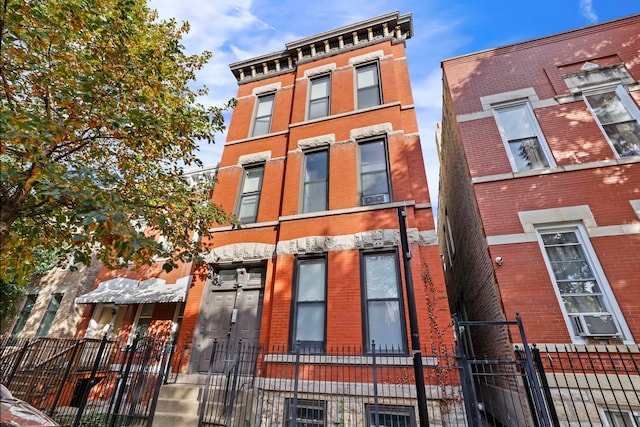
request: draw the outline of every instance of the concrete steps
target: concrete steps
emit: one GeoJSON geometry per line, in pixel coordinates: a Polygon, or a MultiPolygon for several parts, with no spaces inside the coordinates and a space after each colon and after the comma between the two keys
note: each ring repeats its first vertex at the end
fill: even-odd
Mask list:
{"type": "Polygon", "coordinates": [[[156,409],[151,427],[198,427],[199,417],[200,403],[202,399],[203,387],[197,384],[166,384],[161,387],[156,409]]]}

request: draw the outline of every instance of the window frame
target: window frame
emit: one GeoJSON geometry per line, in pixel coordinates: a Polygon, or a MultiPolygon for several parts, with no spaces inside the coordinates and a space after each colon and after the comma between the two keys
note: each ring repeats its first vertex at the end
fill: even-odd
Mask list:
{"type": "Polygon", "coordinates": [[[626,416],[627,420],[624,420],[623,421],[624,427],[640,427],[640,413],[637,409],[623,408],[609,409],[611,408],[601,408],[602,413],[602,417],[606,422],[605,426],[614,427],[623,427],[614,417],[617,415],[624,417],[626,416]],[[628,419],[632,423],[630,424],[626,423],[628,419]]]}
{"type": "Polygon", "coordinates": [[[309,84],[307,110],[307,120],[312,120],[319,119],[330,116],[331,106],[331,73],[327,74],[323,74],[319,75],[309,78],[309,84]],[[328,88],[326,96],[319,97],[317,98],[313,98],[313,86],[319,82],[325,80],[326,79],[328,88]],[[324,114],[316,115],[318,116],[312,115],[312,105],[320,103],[319,101],[325,100],[326,106],[324,114]]]}
{"type": "Polygon", "coordinates": [[[153,321],[153,315],[156,308],[156,303],[140,303],[137,308],[135,318],[131,328],[129,339],[129,344],[131,344],[137,335],[140,335],[140,339],[141,338],[147,337],[149,332],[150,326],[153,321]],[[144,333],[140,333],[139,329],[140,327],[140,320],[143,319],[148,320],[144,333]],[[145,313],[145,309],[149,309],[150,312],[145,313]]]}
{"type": "Polygon", "coordinates": [[[36,333],[36,337],[46,337],[48,334],[52,325],[53,324],[61,303],[64,297],[64,293],[60,292],[57,292],[52,294],[46,309],[42,316],[38,329],[36,333]],[[53,308],[55,301],[55,309],[51,309],[53,308]]]}
{"type": "Polygon", "coordinates": [[[369,139],[358,141],[358,181],[360,198],[359,203],[360,206],[366,206],[390,203],[393,201],[393,196],[391,176],[389,153],[387,138],[383,137],[379,137],[377,138],[369,139]],[[368,145],[372,145],[381,141],[384,150],[385,178],[387,189],[387,193],[378,193],[364,194],[364,177],[367,175],[373,175],[382,172],[382,169],[364,172],[363,170],[362,147],[368,145]],[[385,194],[388,200],[380,202],[365,203],[365,197],[369,197],[384,196],[385,194]]]}
{"type": "Polygon", "coordinates": [[[273,113],[275,109],[275,98],[276,92],[268,92],[260,95],[256,97],[255,108],[251,125],[251,137],[256,137],[260,136],[267,135],[271,132],[272,121],[273,117],[273,113]],[[271,107],[268,114],[259,115],[261,103],[269,99],[271,100],[271,107]],[[263,120],[268,118],[267,122],[266,131],[264,132],[260,131],[257,126],[258,120],[263,120]]]}
{"type": "Polygon", "coordinates": [[[382,90],[380,67],[379,61],[373,61],[360,64],[354,67],[355,69],[356,110],[360,110],[368,108],[373,108],[384,104],[382,90]],[[375,72],[376,84],[367,86],[360,87],[360,71],[371,67],[375,67],[375,72]],[[378,102],[374,104],[364,106],[362,105],[364,100],[361,100],[361,94],[368,89],[374,88],[372,87],[377,87],[378,102]]]}
{"type": "Polygon", "coordinates": [[[507,102],[491,105],[492,112],[508,158],[511,166],[512,172],[522,172],[540,170],[556,166],[554,158],[542,131],[530,102],[528,99],[519,99],[507,102]],[[514,156],[510,145],[510,141],[515,141],[522,140],[522,138],[510,140],[506,132],[505,123],[500,114],[501,111],[512,110],[519,107],[523,107],[530,126],[533,133],[532,137],[536,137],[541,151],[545,158],[547,165],[543,167],[533,167],[526,169],[519,169],[517,162],[514,156]]]}
{"type": "Polygon", "coordinates": [[[402,275],[399,256],[397,248],[383,248],[379,249],[367,249],[360,251],[360,269],[362,321],[363,335],[363,347],[367,355],[372,353],[371,343],[372,339],[370,330],[369,319],[369,305],[370,301],[397,301],[398,305],[399,320],[401,348],[397,350],[393,349],[389,350],[387,346],[383,349],[378,341],[376,344],[376,354],[405,354],[408,352],[407,329],[404,307],[404,290],[402,284],[402,275]],[[397,294],[395,298],[369,298],[367,291],[367,283],[366,258],[369,256],[379,256],[381,255],[388,255],[393,257],[395,270],[397,294]]]}
{"type": "Polygon", "coordinates": [[[627,157],[632,157],[637,155],[622,156],[618,151],[611,138],[605,129],[598,116],[595,109],[589,101],[588,97],[596,95],[600,95],[608,93],[614,93],[618,98],[629,114],[638,124],[640,127],[640,109],[635,103],[625,88],[625,86],[621,84],[614,85],[607,85],[594,88],[585,88],[582,94],[582,98],[592,116],[608,143],[616,158],[619,159],[627,157]]]}
{"type": "Polygon", "coordinates": [[[536,235],[549,277],[552,284],[569,333],[573,342],[577,344],[585,344],[588,338],[621,338],[626,342],[633,341],[632,336],[609,283],[600,264],[596,253],[592,246],[588,235],[582,224],[566,224],[562,225],[536,227],[536,235]],[[604,307],[607,311],[603,312],[612,316],[619,333],[613,335],[581,334],[575,329],[574,317],[591,313],[587,312],[569,313],[565,304],[562,299],[563,295],[560,290],[557,279],[552,266],[542,238],[542,234],[559,233],[571,233],[575,234],[586,261],[592,272],[593,278],[599,287],[604,307]]]}
{"type": "Polygon", "coordinates": [[[242,172],[242,178],[240,184],[240,190],[238,194],[238,199],[235,211],[235,216],[244,224],[256,223],[258,216],[260,204],[262,188],[264,180],[265,166],[264,162],[258,164],[248,165],[243,167],[242,172]],[[252,191],[245,191],[245,187],[248,175],[251,171],[261,170],[258,190],[252,191]],[[245,217],[249,220],[244,220],[240,215],[242,211],[244,201],[253,196],[256,196],[255,211],[251,217],[245,217]]]}
{"type": "Polygon", "coordinates": [[[302,301],[303,305],[322,304],[324,321],[322,335],[323,337],[322,342],[312,341],[300,341],[300,351],[308,352],[323,353],[326,351],[327,334],[327,308],[328,276],[328,259],[327,254],[315,254],[311,255],[299,256],[295,258],[294,264],[293,281],[291,301],[292,306],[290,312],[290,331],[289,335],[290,339],[290,351],[294,352],[298,341],[297,330],[299,308],[302,303],[298,300],[299,294],[299,285],[300,281],[301,265],[305,263],[322,262],[324,268],[323,299],[302,301]]]}
{"type": "MultiPolygon", "coordinates": [[[[298,426],[298,419],[305,426],[327,426],[327,402],[323,400],[305,399],[297,399],[297,410],[300,410],[301,408],[321,411],[323,418],[321,421],[307,418],[298,418],[296,413],[296,419],[294,425],[298,426]]],[[[290,414],[293,406],[293,398],[285,398],[285,408],[283,416],[284,417],[283,426],[288,427],[292,425],[290,418],[290,414]]]]}
{"type": "MultiPolygon", "coordinates": [[[[416,416],[414,406],[398,405],[378,404],[378,415],[384,415],[382,414],[398,417],[408,417],[408,421],[407,425],[412,426],[416,426],[416,416]]],[[[375,420],[375,405],[372,403],[365,403],[365,427],[372,427],[376,425],[375,420]]]]}
{"type": "Polygon", "coordinates": [[[11,335],[13,337],[19,337],[24,329],[36,303],[38,298],[38,293],[29,293],[26,297],[23,304],[21,308],[18,316],[12,328],[11,335]]]}
{"type": "Polygon", "coordinates": [[[307,213],[318,212],[328,210],[329,206],[329,165],[330,157],[328,148],[320,150],[307,151],[303,152],[302,183],[301,182],[300,213],[307,213]],[[324,154],[326,158],[324,164],[325,179],[307,180],[307,168],[309,156],[316,155],[319,154],[324,154]],[[316,184],[324,182],[324,207],[321,209],[312,209],[307,206],[307,192],[306,190],[308,185],[316,184]]]}

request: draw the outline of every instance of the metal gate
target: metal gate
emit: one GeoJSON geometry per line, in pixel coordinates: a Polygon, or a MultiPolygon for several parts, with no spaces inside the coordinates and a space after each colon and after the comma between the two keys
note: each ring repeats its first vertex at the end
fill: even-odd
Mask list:
{"type": "Polygon", "coordinates": [[[520,316],[516,315],[516,321],[460,321],[454,318],[457,335],[456,355],[459,364],[468,423],[470,427],[490,426],[537,426],[544,427],[551,426],[549,412],[532,353],[526,338],[520,316]],[[504,355],[504,357],[479,357],[468,343],[475,327],[496,327],[517,326],[522,342],[522,348],[504,355]]]}

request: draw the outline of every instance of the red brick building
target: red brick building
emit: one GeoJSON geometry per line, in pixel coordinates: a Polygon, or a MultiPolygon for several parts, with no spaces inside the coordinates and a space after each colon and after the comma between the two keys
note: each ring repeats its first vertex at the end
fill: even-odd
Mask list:
{"type": "Polygon", "coordinates": [[[212,200],[241,219],[241,227],[215,226],[206,264],[195,277],[188,294],[177,347],[186,349],[181,372],[206,373],[214,340],[219,345],[258,343],[264,348],[294,353],[298,341],[302,352],[324,354],[349,346],[356,356],[370,356],[372,340],[380,352],[410,356],[412,350],[404,263],[400,235],[399,208],[405,208],[410,252],[410,262],[422,344],[439,348],[453,342],[431,203],[429,197],[405,50],[405,41],[412,36],[411,14],[401,15],[396,12],[286,44],[284,50],[229,65],[238,83],[237,98],[218,172],[212,200]]]}
{"type": "MultiPolygon", "coordinates": [[[[547,37],[443,60],[444,90],[443,123],[438,144],[441,167],[438,226],[450,306],[461,320],[484,321],[513,320],[518,312],[522,316],[528,341],[543,349],[569,343],[586,352],[595,344],[628,344],[637,351],[635,344],[640,337],[640,134],[640,37],[640,16],[636,15],[547,37]]],[[[507,353],[522,340],[517,330],[496,328],[471,338],[478,355],[507,353]]],[[[620,411],[630,411],[637,402],[637,393],[627,393],[631,400],[620,411]]]]}

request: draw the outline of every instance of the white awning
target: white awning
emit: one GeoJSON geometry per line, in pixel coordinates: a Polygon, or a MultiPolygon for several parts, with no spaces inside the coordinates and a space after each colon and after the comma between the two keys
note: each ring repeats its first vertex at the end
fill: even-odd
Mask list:
{"type": "Polygon", "coordinates": [[[164,280],[155,278],[143,281],[137,281],[125,278],[112,279],[107,281],[101,282],[95,290],[76,298],[75,302],[79,304],[108,303],[123,305],[128,304],[159,303],[168,303],[185,301],[187,289],[191,276],[177,280],[177,284],[167,284],[164,280]]]}

